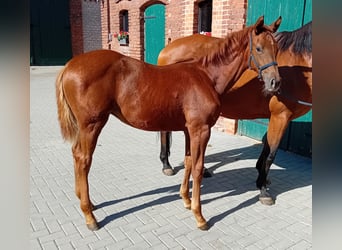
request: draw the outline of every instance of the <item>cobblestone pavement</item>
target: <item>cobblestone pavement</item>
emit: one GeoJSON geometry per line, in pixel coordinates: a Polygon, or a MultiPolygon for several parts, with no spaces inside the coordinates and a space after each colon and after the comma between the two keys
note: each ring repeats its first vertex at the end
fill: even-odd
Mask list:
{"type": "Polygon", "coordinates": [[[208,231],[197,230],[194,217],[191,211],[184,209],[178,193],[184,170],[182,164],[184,153],[184,135],[180,132],[173,133],[173,142],[170,161],[179,173],[170,177],[162,175],[159,157],[159,140],[157,133],[138,130],[125,125],[113,117],[108,121],[99,138],[89,177],[91,198],[97,207],[95,214],[101,227],[98,231],[92,232],[87,229],[83,215],[79,207],[79,202],[74,193],[74,177],[70,144],[62,140],[57,120],[54,82],[60,67],[31,67],[30,145],[30,237],[31,249],[233,249],[312,249],[312,163],[311,159],[280,150],[270,171],[270,177],[272,181],[270,192],[276,199],[276,204],[272,206],[262,205],[258,200],[258,191],[255,186],[256,173],[255,164],[261,150],[261,144],[249,138],[225,134],[214,129],[206,151],[205,164],[214,174],[213,178],[202,179],[202,211],[210,226],[208,231]]]}

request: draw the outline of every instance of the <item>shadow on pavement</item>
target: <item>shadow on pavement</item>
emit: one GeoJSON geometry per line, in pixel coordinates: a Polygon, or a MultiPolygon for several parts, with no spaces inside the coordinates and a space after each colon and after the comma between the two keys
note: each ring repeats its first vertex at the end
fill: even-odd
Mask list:
{"type": "MultiPolygon", "coordinates": [[[[257,170],[252,166],[247,168],[233,169],[215,173],[212,178],[203,178],[201,191],[202,195],[214,193],[223,193],[223,195],[208,199],[202,199],[200,204],[204,205],[221,198],[234,196],[243,194],[247,192],[257,190],[255,183],[257,176],[257,170]]],[[[282,168],[272,169],[270,171],[269,176],[272,181],[269,192],[274,199],[281,194],[297,188],[308,186],[312,184],[311,166],[304,157],[305,164],[300,164],[301,158],[289,160],[288,153],[279,150],[275,164],[282,168]]],[[[125,215],[139,211],[152,206],[159,205],[178,200],[182,203],[179,193],[180,184],[166,187],[163,187],[122,199],[107,201],[97,205],[94,209],[99,209],[105,207],[114,205],[123,201],[155,194],[164,194],[164,196],[152,201],[121,211],[121,212],[109,215],[98,223],[101,227],[125,215]]],[[[230,150],[223,152],[212,154],[205,157],[205,163],[216,163],[210,169],[211,172],[227,164],[238,161],[249,159],[257,159],[259,150],[261,150],[260,144],[256,144],[248,147],[230,150]]],[[[241,209],[249,206],[258,202],[258,194],[233,208],[211,218],[207,221],[210,227],[227,216],[241,209]]],[[[184,166],[177,166],[177,172],[184,166]]],[[[184,213],[189,211],[184,208],[184,213]]],[[[296,157],[291,154],[290,157],[296,157]]]]}

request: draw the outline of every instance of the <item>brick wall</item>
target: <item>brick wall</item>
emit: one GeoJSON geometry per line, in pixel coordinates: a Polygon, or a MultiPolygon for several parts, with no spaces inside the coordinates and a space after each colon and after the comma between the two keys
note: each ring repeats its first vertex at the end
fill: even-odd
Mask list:
{"type": "Polygon", "coordinates": [[[228,3],[226,13],[224,13],[223,20],[224,26],[223,28],[229,31],[237,31],[243,29],[245,26],[247,14],[246,9],[247,11],[247,0],[229,0],[228,3]]]}
{"type": "Polygon", "coordinates": [[[71,33],[72,53],[74,56],[83,53],[83,38],[82,17],[82,0],[70,0],[69,4],[70,10],[70,15],[71,33]]]}
{"type": "Polygon", "coordinates": [[[246,19],[247,0],[213,0],[212,27],[212,35],[218,37],[223,37],[232,32],[240,30],[245,27],[246,19]]]}
{"type": "Polygon", "coordinates": [[[85,52],[102,48],[102,35],[101,37],[102,32],[101,19],[100,2],[93,0],[94,1],[87,0],[89,1],[82,0],[82,15],[83,37],[83,51],[85,52]]]}
{"type": "Polygon", "coordinates": [[[166,5],[166,27],[165,31],[166,43],[167,44],[171,41],[184,36],[184,12],[185,0],[181,0],[177,1],[173,0],[174,1],[169,1],[168,5],[166,5]]]}
{"type": "MultiPolygon", "coordinates": [[[[166,13],[165,34],[165,44],[178,38],[197,33],[198,17],[198,0],[134,0],[70,0],[70,13],[72,40],[72,47],[74,55],[78,54],[101,47],[105,49],[113,49],[138,59],[143,59],[144,25],[143,18],[144,10],[150,5],[156,3],[161,3],[165,4],[166,13]],[[108,35],[119,31],[119,12],[122,10],[128,10],[129,14],[129,22],[130,42],[128,47],[120,46],[115,38],[109,42],[108,35]]],[[[230,32],[242,29],[245,24],[246,18],[247,0],[213,0],[212,27],[212,36],[223,37],[230,32]]]]}
{"type": "MultiPolygon", "coordinates": [[[[133,1],[129,0],[102,0],[101,3],[102,43],[103,48],[115,50],[137,59],[143,59],[144,45],[144,23],[143,18],[145,9],[152,4],[159,3],[165,4],[166,15],[165,30],[165,44],[178,38],[197,33],[198,19],[198,0],[169,0],[155,1],[137,0],[133,1]],[[121,10],[128,10],[129,22],[129,46],[120,46],[116,38],[108,43],[108,34],[113,34],[119,31],[119,14],[121,10]]],[[[246,16],[247,0],[213,0],[212,27],[212,36],[223,37],[228,33],[244,28],[246,16]]]]}
{"type": "Polygon", "coordinates": [[[137,0],[133,1],[127,0],[104,0],[101,4],[102,37],[102,47],[105,48],[115,50],[132,57],[138,59],[142,60],[144,56],[144,36],[144,22],[143,18],[145,9],[152,4],[159,3],[167,5],[170,0],[159,1],[155,1],[137,0]],[[108,35],[110,34],[114,35],[115,33],[120,31],[119,14],[123,10],[128,10],[129,32],[129,46],[120,46],[118,41],[114,36],[112,41],[108,42],[108,35]]]}
{"type": "Polygon", "coordinates": [[[100,0],[101,6],[100,5],[101,21],[101,32],[102,48],[105,49],[111,49],[110,44],[108,40],[108,34],[109,34],[111,30],[109,25],[108,19],[110,15],[110,10],[108,7],[108,3],[111,1],[109,0],[102,0],[101,2],[100,0]]]}

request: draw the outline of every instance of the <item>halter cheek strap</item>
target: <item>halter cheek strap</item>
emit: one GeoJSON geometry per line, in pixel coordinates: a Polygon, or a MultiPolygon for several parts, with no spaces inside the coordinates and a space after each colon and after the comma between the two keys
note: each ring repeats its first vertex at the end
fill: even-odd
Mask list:
{"type": "Polygon", "coordinates": [[[250,32],[250,55],[249,59],[248,64],[249,69],[251,69],[251,62],[252,60],[258,70],[258,77],[261,81],[262,77],[262,71],[271,66],[277,65],[277,62],[273,61],[269,63],[262,66],[259,66],[259,65],[256,60],[252,52],[253,47],[252,42],[252,35],[250,32]]]}

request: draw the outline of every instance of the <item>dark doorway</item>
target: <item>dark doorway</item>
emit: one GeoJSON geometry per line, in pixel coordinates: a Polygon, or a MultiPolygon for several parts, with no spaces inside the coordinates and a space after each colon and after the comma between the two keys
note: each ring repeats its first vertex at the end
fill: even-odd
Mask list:
{"type": "Polygon", "coordinates": [[[36,0],[31,0],[30,3],[30,65],[63,65],[72,57],[70,24],[69,13],[69,0],[46,0],[42,1],[36,0]]]}
{"type": "Polygon", "coordinates": [[[198,18],[198,33],[203,32],[211,32],[212,18],[212,0],[207,0],[203,1],[198,4],[199,9],[198,18]]]}

